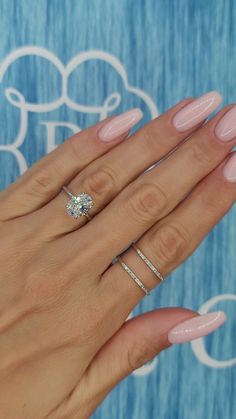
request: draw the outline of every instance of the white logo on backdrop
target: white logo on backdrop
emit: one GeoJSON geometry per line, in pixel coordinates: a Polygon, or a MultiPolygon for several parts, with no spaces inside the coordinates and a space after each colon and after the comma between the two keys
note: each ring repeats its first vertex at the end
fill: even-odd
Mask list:
{"type": "MultiPolygon", "coordinates": [[[[24,142],[28,130],[29,112],[36,113],[50,112],[59,108],[60,106],[65,105],[72,110],[82,113],[91,114],[96,114],[99,121],[105,118],[111,113],[120,105],[122,98],[120,93],[116,91],[109,95],[101,106],[85,105],[77,103],[70,98],[68,94],[68,79],[73,72],[82,64],[90,60],[101,60],[109,64],[117,73],[123,81],[124,89],[131,94],[136,96],[144,102],[150,111],[151,118],[153,118],[158,114],[156,106],[150,96],[140,89],[129,85],[127,74],[125,69],[120,61],[113,55],[103,51],[92,50],[81,53],[75,56],[65,67],[57,56],[48,50],[37,46],[25,46],[15,50],[6,57],[0,66],[0,83],[3,82],[4,76],[11,65],[18,59],[28,56],[36,56],[47,60],[54,65],[61,78],[61,85],[58,87],[59,95],[58,99],[48,103],[33,103],[27,102],[23,94],[18,90],[12,87],[5,88],[5,97],[10,104],[19,110],[19,130],[17,136],[10,144],[4,145],[0,144],[0,151],[7,151],[13,153],[19,166],[21,174],[27,169],[27,164],[25,159],[19,148],[24,142]]],[[[63,126],[69,128],[74,133],[80,131],[81,128],[69,122],[53,121],[41,121],[40,123],[46,126],[47,132],[47,153],[56,148],[56,128],[63,126]]]]}

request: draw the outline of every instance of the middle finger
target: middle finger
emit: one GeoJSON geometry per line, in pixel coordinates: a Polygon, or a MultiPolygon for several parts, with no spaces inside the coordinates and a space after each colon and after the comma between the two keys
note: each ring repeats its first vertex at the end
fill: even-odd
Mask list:
{"type": "MultiPolygon", "coordinates": [[[[94,240],[94,231],[99,239],[93,248],[96,253],[92,269],[103,271],[108,267],[113,258],[122,252],[131,242],[136,240],[155,223],[164,217],[174,209],[198,183],[220,164],[227,155],[232,147],[236,145],[236,106],[223,110],[194,134],[190,140],[184,142],[179,148],[160,164],[142,175],[128,186],[102,211],[82,229],[81,234],[94,240]]],[[[78,232],[72,232],[68,238],[68,243],[76,240],[78,232]]]]}
{"type": "MultiPolygon", "coordinates": [[[[130,182],[146,169],[159,160],[169,152],[183,140],[190,135],[193,131],[218,105],[220,101],[219,93],[211,92],[195,100],[188,99],[180,103],[139,130],[121,145],[121,144],[105,155],[99,158],[93,162],[73,179],[68,186],[68,189],[75,195],[83,191],[91,195],[95,203],[89,212],[92,217],[100,211],[130,182]]],[[[86,221],[86,217],[81,217],[74,219],[68,216],[64,208],[69,199],[62,190],[58,196],[41,209],[34,214],[37,218],[37,225],[47,226],[45,233],[50,237],[58,236],[80,228],[86,221]],[[50,218],[50,224],[47,223],[50,218]]]]}

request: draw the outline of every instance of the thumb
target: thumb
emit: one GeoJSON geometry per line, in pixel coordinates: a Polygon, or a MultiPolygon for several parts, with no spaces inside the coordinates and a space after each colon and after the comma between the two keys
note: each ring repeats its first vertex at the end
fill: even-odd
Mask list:
{"type": "Polygon", "coordinates": [[[220,311],[210,313],[203,315],[187,309],[181,308],[164,308],[151,311],[126,321],[122,326],[99,351],[88,368],[79,385],[80,391],[74,393],[81,394],[81,385],[86,387],[86,393],[88,398],[87,402],[91,407],[93,411],[97,406],[119,381],[124,378],[136,369],[140,367],[157,355],[163,350],[167,348],[173,343],[182,343],[208,334],[221,325],[226,319],[224,312],[220,311]]]}

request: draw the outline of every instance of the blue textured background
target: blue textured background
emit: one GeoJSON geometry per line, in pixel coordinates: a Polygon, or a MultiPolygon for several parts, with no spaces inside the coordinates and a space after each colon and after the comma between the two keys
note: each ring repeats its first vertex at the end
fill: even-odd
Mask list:
{"type": "MultiPolygon", "coordinates": [[[[30,45],[43,47],[52,52],[65,64],[77,54],[90,50],[104,50],[120,60],[127,72],[129,83],[147,93],[157,105],[160,113],[184,97],[201,94],[212,89],[218,89],[224,98],[224,103],[236,101],[236,2],[228,0],[187,0],[64,0],[24,0],[18,1],[0,0],[0,63],[10,53],[20,47],[30,45]]],[[[132,375],[120,384],[108,397],[94,415],[93,419],[223,419],[236,418],[235,365],[227,368],[213,368],[205,365],[194,355],[191,345],[175,346],[161,354],[155,367],[150,373],[142,376],[132,375]]],[[[170,276],[166,284],[139,305],[134,314],[160,306],[179,305],[196,309],[214,296],[228,294],[235,295],[236,285],[236,211],[235,207],[207,237],[195,254],[170,276]]],[[[29,102],[47,102],[55,99],[60,89],[60,76],[53,66],[45,60],[27,57],[12,64],[6,73],[0,86],[0,144],[11,143],[19,129],[19,111],[6,100],[5,89],[10,86],[19,90],[29,102]]],[[[72,74],[69,83],[69,93],[74,100],[92,106],[103,103],[108,94],[116,90],[122,92],[122,101],[116,113],[134,106],[142,106],[145,113],[144,122],[151,118],[150,113],[138,96],[126,92],[120,79],[110,66],[101,62],[91,63],[72,74]]],[[[47,151],[47,141],[44,121],[67,121],[78,125],[82,128],[98,120],[98,116],[74,111],[63,105],[51,112],[29,114],[29,124],[24,143],[19,147],[29,166],[47,151]]],[[[235,357],[235,301],[223,301],[214,306],[215,309],[225,309],[229,318],[228,323],[218,331],[204,340],[209,355],[214,359],[223,360],[235,357]]],[[[19,175],[18,166],[12,152],[0,151],[0,187],[5,187],[19,175]]],[[[68,128],[57,130],[57,143],[62,142],[71,132],[68,128]]]]}

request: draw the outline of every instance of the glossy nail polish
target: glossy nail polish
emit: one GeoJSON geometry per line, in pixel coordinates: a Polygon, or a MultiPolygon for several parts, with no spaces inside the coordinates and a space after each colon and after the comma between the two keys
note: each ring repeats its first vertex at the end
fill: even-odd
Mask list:
{"type": "Polygon", "coordinates": [[[233,183],[236,182],[236,153],[234,153],[229,159],[226,163],[223,169],[223,174],[224,176],[228,181],[233,183]]]}
{"type": "Polygon", "coordinates": [[[215,91],[206,94],[196,99],[187,105],[178,112],[174,117],[172,122],[175,128],[179,131],[187,131],[206,119],[218,106],[221,103],[222,99],[219,93],[215,91]]]}
{"type": "Polygon", "coordinates": [[[226,314],[222,311],[217,311],[201,315],[199,315],[194,317],[179,324],[169,331],[168,335],[168,339],[170,343],[184,343],[209,334],[210,333],[221,326],[226,320],[226,314]]]}
{"type": "Polygon", "coordinates": [[[215,133],[218,139],[219,139],[224,142],[229,141],[236,137],[236,106],[234,106],[224,115],[218,123],[215,128],[215,133]]]}
{"type": "Polygon", "coordinates": [[[143,116],[141,109],[137,108],[135,108],[117,116],[110,121],[109,121],[102,127],[98,133],[98,136],[100,140],[104,142],[108,142],[112,141],[132,128],[143,116]]]}

